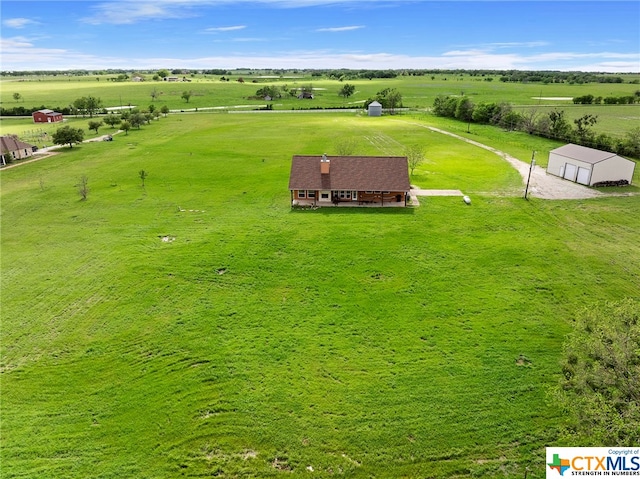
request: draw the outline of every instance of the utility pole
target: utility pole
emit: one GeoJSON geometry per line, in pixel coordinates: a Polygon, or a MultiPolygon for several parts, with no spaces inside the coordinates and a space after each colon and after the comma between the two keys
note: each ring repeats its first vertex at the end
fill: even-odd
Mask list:
{"type": "Polygon", "coordinates": [[[527,196],[528,192],[531,175],[532,171],[535,166],[535,149],[532,154],[531,162],[528,177],[524,195],[524,200],[528,200],[527,196]]]}

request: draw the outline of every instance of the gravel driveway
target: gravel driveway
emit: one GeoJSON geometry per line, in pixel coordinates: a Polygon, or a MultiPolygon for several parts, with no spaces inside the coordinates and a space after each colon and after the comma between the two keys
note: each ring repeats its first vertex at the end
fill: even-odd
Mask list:
{"type": "MultiPolygon", "coordinates": [[[[545,169],[536,165],[531,173],[528,194],[531,196],[544,199],[584,199],[604,196],[604,194],[594,189],[547,174],[545,169]]],[[[499,150],[467,138],[433,127],[427,127],[432,131],[447,135],[461,140],[492,152],[501,157],[511,164],[520,174],[525,185],[529,174],[530,167],[530,163],[522,161],[499,150]]]]}
{"type": "MultiPolygon", "coordinates": [[[[585,199],[606,196],[615,196],[613,195],[607,195],[594,189],[547,174],[545,169],[536,165],[531,173],[528,194],[530,196],[545,199],[585,199]]],[[[410,122],[406,122],[416,126],[420,126],[439,133],[447,135],[492,152],[499,156],[511,164],[520,174],[523,180],[523,184],[522,195],[528,178],[530,166],[529,162],[522,161],[506,153],[489,146],[453,133],[448,132],[438,128],[426,126],[418,123],[410,122]]]]}

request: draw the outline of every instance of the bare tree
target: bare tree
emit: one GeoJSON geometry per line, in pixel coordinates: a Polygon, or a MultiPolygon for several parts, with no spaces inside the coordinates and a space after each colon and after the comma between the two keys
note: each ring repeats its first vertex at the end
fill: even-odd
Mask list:
{"type": "Polygon", "coordinates": [[[336,154],[340,156],[350,156],[354,154],[357,148],[358,144],[357,140],[351,137],[349,138],[342,138],[337,140],[335,144],[336,154]]]}
{"type": "Polygon", "coordinates": [[[88,184],[88,178],[86,175],[82,175],[80,179],[80,183],[76,185],[78,193],[81,197],[81,201],[86,201],[88,196],[89,191],[88,184]]]}

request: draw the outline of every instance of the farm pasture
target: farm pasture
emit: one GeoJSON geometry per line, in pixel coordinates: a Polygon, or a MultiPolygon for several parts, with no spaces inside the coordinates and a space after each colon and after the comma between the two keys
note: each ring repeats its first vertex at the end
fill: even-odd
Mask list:
{"type": "MultiPolygon", "coordinates": [[[[107,143],[92,143],[1,173],[2,251],[2,477],[41,477],[151,478],[168,477],[309,477],[311,468],[320,477],[519,477],[544,478],[544,445],[566,443],[561,431],[565,419],[546,394],[559,377],[562,342],[576,311],[595,302],[637,295],[640,288],[640,196],[574,201],[522,200],[519,174],[496,155],[422,127],[454,125],[425,115],[402,117],[369,118],[352,114],[203,114],[169,116],[107,143]],[[423,188],[459,189],[473,198],[469,207],[458,198],[428,198],[417,208],[291,210],[287,186],[291,155],[330,153],[340,138],[356,138],[359,154],[399,154],[412,143],[424,146],[427,159],[411,181],[423,188]],[[89,200],[80,202],[75,186],[82,175],[89,177],[89,200]],[[150,174],[142,188],[138,174],[142,168],[150,174]]],[[[471,135],[526,161],[532,149],[553,149],[553,142],[477,127],[471,135]]]]}

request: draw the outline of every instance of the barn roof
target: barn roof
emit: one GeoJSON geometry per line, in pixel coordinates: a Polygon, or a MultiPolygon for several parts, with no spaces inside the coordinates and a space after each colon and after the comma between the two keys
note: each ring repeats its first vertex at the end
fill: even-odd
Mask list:
{"type": "Polygon", "coordinates": [[[583,146],[572,144],[568,144],[550,151],[552,153],[569,158],[592,164],[598,163],[604,160],[617,156],[616,154],[583,146]]]}
{"type": "Polygon", "coordinates": [[[33,113],[40,113],[44,114],[48,116],[55,115],[60,115],[62,114],[49,109],[43,109],[35,112],[33,113]]]}
{"type": "Polygon", "coordinates": [[[330,165],[329,174],[321,174],[320,164],[323,156],[307,156],[295,155],[292,160],[289,189],[326,190],[393,191],[406,191],[410,189],[407,158],[403,157],[345,156],[327,156],[330,165]]]}

